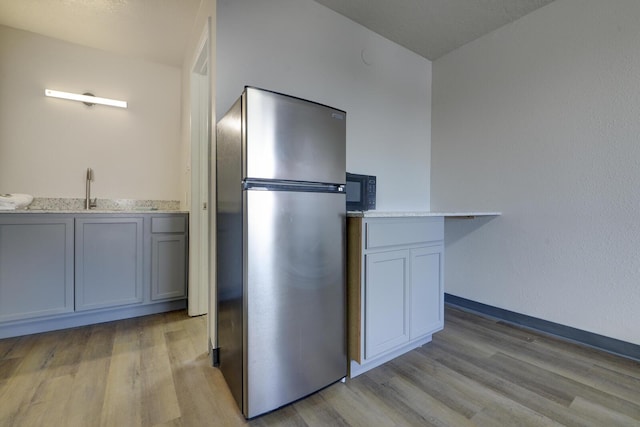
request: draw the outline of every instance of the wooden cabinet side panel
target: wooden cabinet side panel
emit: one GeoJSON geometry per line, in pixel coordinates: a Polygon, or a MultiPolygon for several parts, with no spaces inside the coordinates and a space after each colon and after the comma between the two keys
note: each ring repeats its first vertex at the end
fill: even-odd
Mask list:
{"type": "Polygon", "coordinates": [[[361,312],[361,306],[362,302],[361,298],[362,256],[362,218],[347,218],[347,225],[347,290],[348,334],[348,355],[351,360],[361,363],[361,323],[362,319],[361,312]]]}

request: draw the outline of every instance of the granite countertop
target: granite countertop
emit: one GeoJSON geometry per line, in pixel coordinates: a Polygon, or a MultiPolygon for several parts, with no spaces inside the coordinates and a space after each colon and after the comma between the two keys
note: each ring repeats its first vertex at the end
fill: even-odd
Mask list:
{"type": "Polygon", "coordinates": [[[442,212],[420,211],[350,211],[346,213],[348,217],[380,218],[389,217],[456,217],[467,218],[481,216],[500,216],[502,212],[442,212]]]}
{"type": "Polygon", "coordinates": [[[97,209],[93,208],[89,210],[83,209],[60,209],[56,210],[50,209],[33,209],[25,208],[27,209],[5,210],[0,210],[0,214],[119,214],[123,213],[128,214],[142,214],[151,213],[155,214],[176,213],[189,213],[189,211],[183,210],[153,209],[97,209]]]}
{"type": "Polygon", "coordinates": [[[180,201],[154,200],[114,199],[97,199],[97,207],[88,210],[84,208],[85,199],[76,198],[34,198],[33,202],[27,207],[13,210],[0,210],[0,214],[14,214],[18,213],[23,214],[109,214],[120,213],[135,214],[152,213],[156,214],[165,213],[187,213],[190,211],[180,210],[180,201]]]}

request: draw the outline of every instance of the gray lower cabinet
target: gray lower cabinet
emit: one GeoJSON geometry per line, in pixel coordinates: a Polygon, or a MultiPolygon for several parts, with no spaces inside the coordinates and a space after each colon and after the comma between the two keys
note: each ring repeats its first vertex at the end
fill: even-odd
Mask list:
{"type": "Polygon", "coordinates": [[[409,320],[410,329],[409,336],[410,340],[419,339],[443,328],[444,324],[443,251],[443,244],[409,250],[410,252],[411,284],[409,299],[410,321],[409,320]]]}
{"type": "Polygon", "coordinates": [[[87,310],[143,302],[143,217],[119,217],[95,218],[78,218],[75,222],[75,311],[87,310]]]}
{"type": "Polygon", "coordinates": [[[187,257],[186,244],[186,217],[152,217],[151,232],[151,300],[159,300],[186,296],[187,257]]]}
{"type": "Polygon", "coordinates": [[[430,341],[433,333],[442,329],[444,324],[443,253],[444,217],[392,217],[388,218],[348,218],[348,250],[347,271],[348,283],[350,376],[353,377],[430,341]]]}
{"type": "Polygon", "coordinates": [[[365,335],[364,358],[369,359],[396,347],[408,343],[410,338],[409,325],[410,327],[409,311],[407,304],[407,295],[411,292],[408,272],[409,250],[397,250],[365,255],[365,305],[364,328],[365,335]]]}
{"type": "Polygon", "coordinates": [[[73,218],[63,217],[52,217],[45,215],[33,215],[26,218],[14,215],[4,214],[0,216],[0,322],[73,312],[74,308],[73,237],[73,218]]]}
{"type": "Polygon", "coordinates": [[[8,337],[90,324],[186,308],[188,217],[186,213],[125,214],[97,213],[53,213],[0,213],[0,339],[8,337]]]}

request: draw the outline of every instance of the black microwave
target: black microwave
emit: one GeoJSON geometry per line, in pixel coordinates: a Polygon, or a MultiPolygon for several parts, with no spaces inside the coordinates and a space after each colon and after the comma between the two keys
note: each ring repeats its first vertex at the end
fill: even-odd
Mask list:
{"type": "Polygon", "coordinates": [[[346,173],[346,207],[348,211],[361,211],[374,210],[376,207],[376,176],[364,175],[346,173]]]}

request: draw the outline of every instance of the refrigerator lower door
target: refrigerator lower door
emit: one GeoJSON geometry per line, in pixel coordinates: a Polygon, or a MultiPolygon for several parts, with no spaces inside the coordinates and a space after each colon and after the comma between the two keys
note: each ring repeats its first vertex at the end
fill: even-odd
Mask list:
{"type": "Polygon", "coordinates": [[[341,194],[257,190],[245,192],[246,213],[245,234],[245,313],[244,380],[243,413],[249,418],[265,413],[310,394],[346,376],[347,370],[346,337],[345,234],[345,195],[341,194]]]}

